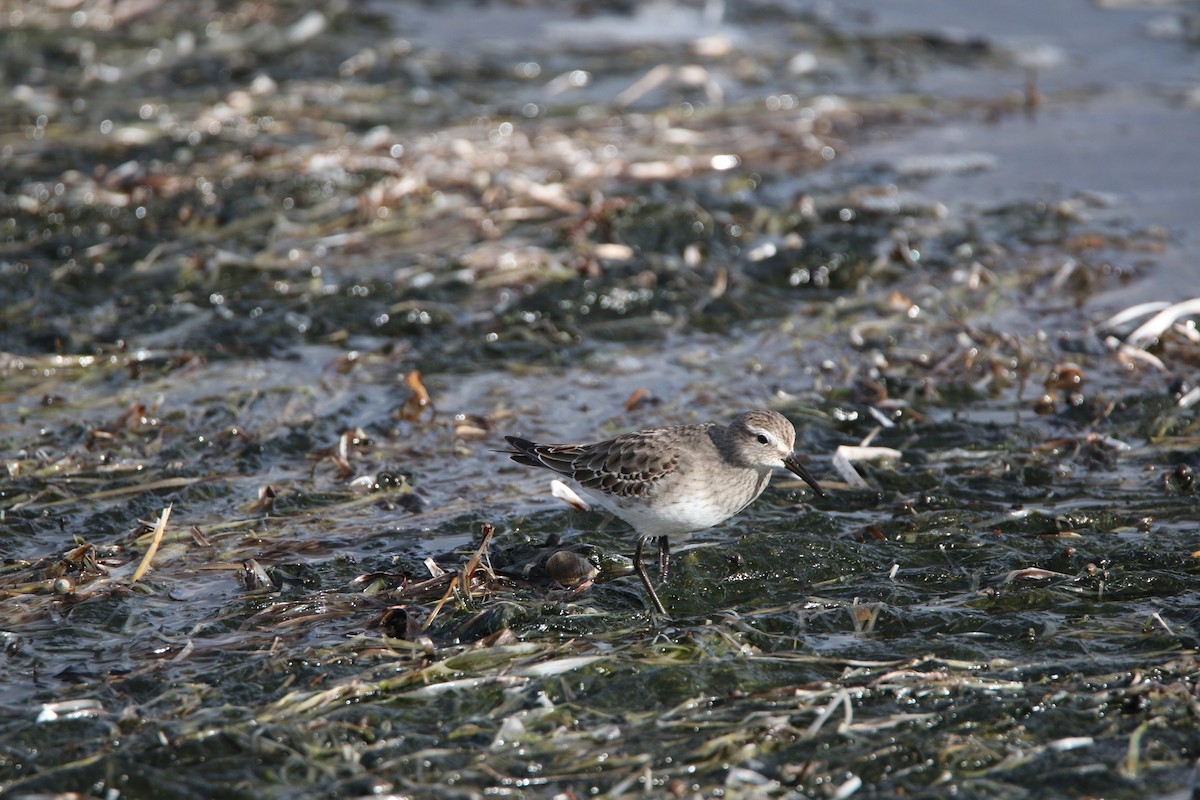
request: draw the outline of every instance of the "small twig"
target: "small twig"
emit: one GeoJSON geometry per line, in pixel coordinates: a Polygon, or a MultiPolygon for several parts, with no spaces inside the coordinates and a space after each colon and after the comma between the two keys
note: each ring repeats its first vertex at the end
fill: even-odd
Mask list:
{"type": "Polygon", "coordinates": [[[482,531],[483,535],[481,543],[479,547],[459,572],[456,580],[452,580],[445,593],[434,607],[430,615],[422,626],[422,630],[427,630],[435,619],[446,602],[458,591],[468,596],[470,595],[470,581],[473,574],[479,565],[495,531],[494,526],[484,523],[482,531]]]}
{"type": "Polygon", "coordinates": [[[141,562],[132,577],[131,583],[136,583],[147,571],[158,549],[163,537],[168,519],[173,507],[173,503],[163,509],[156,524],[151,542],[141,562]]]}

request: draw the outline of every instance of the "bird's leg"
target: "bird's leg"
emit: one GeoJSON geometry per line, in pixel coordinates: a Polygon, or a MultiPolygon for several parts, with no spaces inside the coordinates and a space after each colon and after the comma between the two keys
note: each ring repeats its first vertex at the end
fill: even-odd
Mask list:
{"type": "Polygon", "coordinates": [[[657,538],[658,550],[658,567],[660,583],[664,584],[667,582],[669,569],[669,540],[667,536],[660,536],[657,538]]]}
{"type": "Polygon", "coordinates": [[[665,616],[667,613],[652,584],[647,573],[643,560],[643,552],[647,537],[643,536],[639,536],[638,542],[633,561],[634,568],[642,582],[649,597],[653,605],[657,612],[665,616]]]}

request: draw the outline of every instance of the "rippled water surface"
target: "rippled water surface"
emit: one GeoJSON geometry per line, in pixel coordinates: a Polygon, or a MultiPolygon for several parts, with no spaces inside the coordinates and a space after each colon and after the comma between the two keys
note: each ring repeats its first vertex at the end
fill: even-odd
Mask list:
{"type": "Polygon", "coordinates": [[[16,797],[676,796],[681,797],[1190,797],[1197,783],[1197,363],[1200,90],[1195,9],[1188,5],[1055,3],[662,3],[587,7],[528,4],[25,4],[0,9],[0,556],[0,794],[16,797]],[[553,499],[547,479],[494,453],[507,433],[548,441],[588,440],[642,427],[728,418],[752,406],[783,411],[827,497],[784,474],[741,516],[675,543],[664,618],[651,614],[629,563],[636,537],[621,524],[553,499]]]}

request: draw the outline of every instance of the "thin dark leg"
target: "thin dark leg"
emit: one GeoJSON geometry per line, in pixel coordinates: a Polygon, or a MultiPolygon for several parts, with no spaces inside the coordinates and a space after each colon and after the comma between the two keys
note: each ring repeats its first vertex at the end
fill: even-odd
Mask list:
{"type": "Polygon", "coordinates": [[[660,583],[664,584],[668,581],[669,563],[669,540],[667,536],[660,536],[657,538],[658,552],[658,567],[660,583]]]}
{"type": "Polygon", "coordinates": [[[644,547],[647,537],[643,536],[639,536],[638,542],[633,561],[634,568],[642,582],[647,593],[653,605],[657,612],[665,616],[667,613],[652,584],[646,571],[643,559],[643,555],[644,547]]]}

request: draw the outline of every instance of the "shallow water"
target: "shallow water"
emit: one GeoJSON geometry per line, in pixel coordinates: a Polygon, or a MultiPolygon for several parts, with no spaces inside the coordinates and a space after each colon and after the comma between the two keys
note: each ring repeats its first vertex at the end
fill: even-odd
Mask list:
{"type": "Polygon", "coordinates": [[[1053,2],[1000,8],[939,4],[646,7],[632,20],[617,6],[588,15],[524,6],[198,7],[35,6],[5,12],[0,177],[0,454],[0,591],[4,598],[0,792],[16,797],[73,791],[99,796],[542,796],[668,791],[677,796],[1179,797],[1194,790],[1196,641],[1194,311],[1145,338],[1133,332],[1154,310],[1104,326],[1108,316],[1136,302],[1187,300],[1198,257],[1194,13],[1187,8],[1053,2]],[[581,440],[643,426],[724,418],[750,406],[773,406],[790,416],[828,498],[782,476],[745,514],[675,545],[666,619],[653,619],[628,566],[632,532],[552,500],[546,480],[493,452],[504,433],[581,440]],[[595,564],[596,583],[570,589],[521,568],[563,547],[595,564]],[[901,456],[840,465],[836,448],[866,443],[901,456]],[[136,577],[166,507],[171,515],[145,573],[136,577]]]}

